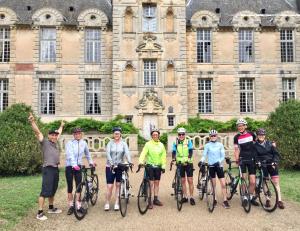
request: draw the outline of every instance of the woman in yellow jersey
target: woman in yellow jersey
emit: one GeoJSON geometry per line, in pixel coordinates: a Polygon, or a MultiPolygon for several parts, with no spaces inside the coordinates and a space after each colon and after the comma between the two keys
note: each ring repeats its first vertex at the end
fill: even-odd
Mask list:
{"type": "Polygon", "coordinates": [[[162,206],[163,204],[159,201],[158,196],[160,179],[161,177],[161,173],[165,173],[166,161],[166,151],[164,145],[160,142],[159,137],[160,133],[158,129],[154,129],[151,131],[151,135],[152,139],[146,143],[139,158],[139,164],[146,164],[147,166],[146,170],[149,178],[150,179],[151,195],[154,195],[154,201],[149,204],[149,208],[151,209],[153,208],[153,204],[158,206],[162,206]]]}

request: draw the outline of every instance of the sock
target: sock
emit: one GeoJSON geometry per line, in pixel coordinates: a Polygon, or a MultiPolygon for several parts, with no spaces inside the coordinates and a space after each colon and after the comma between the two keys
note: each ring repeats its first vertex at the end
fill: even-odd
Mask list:
{"type": "Polygon", "coordinates": [[[53,205],[49,205],[49,209],[53,209],[55,207],[53,205]]]}
{"type": "Polygon", "coordinates": [[[158,196],[154,196],[154,199],[155,201],[158,200],[158,196]]]}
{"type": "Polygon", "coordinates": [[[43,210],[38,210],[38,214],[44,213],[43,212],[43,210]]]}

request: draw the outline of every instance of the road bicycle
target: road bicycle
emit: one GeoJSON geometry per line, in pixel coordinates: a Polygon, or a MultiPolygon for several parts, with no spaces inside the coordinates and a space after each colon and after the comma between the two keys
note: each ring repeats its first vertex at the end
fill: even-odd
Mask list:
{"type": "Polygon", "coordinates": [[[118,168],[122,170],[122,176],[120,184],[119,195],[119,200],[120,212],[123,217],[127,216],[126,215],[127,210],[127,206],[129,202],[129,199],[131,195],[130,190],[131,186],[129,182],[129,180],[128,169],[130,168],[132,173],[132,164],[118,164],[118,168]]]}
{"type": "Polygon", "coordinates": [[[146,165],[139,165],[137,170],[136,173],[138,173],[143,166],[145,168],[144,173],[143,179],[140,185],[138,195],[137,202],[139,211],[142,215],[146,213],[148,209],[151,202],[151,193],[150,182],[149,178],[147,174],[147,170],[148,166],[146,165]]]}

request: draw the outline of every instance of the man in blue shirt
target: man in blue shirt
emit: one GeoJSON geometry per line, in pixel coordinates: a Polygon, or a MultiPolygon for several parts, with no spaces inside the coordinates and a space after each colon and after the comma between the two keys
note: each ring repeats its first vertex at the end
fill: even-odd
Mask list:
{"type": "MultiPolygon", "coordinates": [[[[215,191],[216,193],[216,174],[218,177],[221,185],[223,197],[223,206],[224,208],[228,208],[230,207],[227,200],[225,181],[224,177],[224,173],[222,163],[224,160],[225,156],[225,152],[223,144],[217,141],[218,137],[217,136],[218,134],[216,130],[211,130],[209,133],[210,141],[206,144],[204,148],[203,155],[200,162],[199,163],[199,167],[200,167],[207,157],[208,158],[209,172],[211,178],[214,186],[215,191]]],[[[216,199],[214,202],[215,207],[217,203],[216,199]]]]}

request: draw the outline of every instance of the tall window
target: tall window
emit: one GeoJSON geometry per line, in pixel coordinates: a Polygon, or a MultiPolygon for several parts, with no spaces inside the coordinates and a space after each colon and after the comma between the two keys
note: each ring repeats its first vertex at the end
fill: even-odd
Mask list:
{"type": "Polygon", "coordinates": [[[254,110],[254,80],[252,79],[240,79],[240,112],[245,113],[253,112],[254,110]]]}
{"type": "Polygon", "coordinates": [[[240,30],[239,33],[239,62],[244,63],[254,62],[253,49],[253,31],[251,30],[240,30]]]}
{"type": "Polygon", "coordinates": [[[43,79],[41,80],[40,81],[40,113],[43,114],[55,114],[55,80],[43,79]]]}
{"type": "Polygon", "coordinates": [[[281,30],[280,33],[281,51],[281,62],[293,62],[294,60],[294,44],[293,31],[291,30],[281,30]]]}
{"type": "Polygon", "coordinates": [[[43,62],[55,62],[56,60],[56,29],[54,28],[41,28],[40,36],[40,61],[43,62]]]}
{"type": "Polygon", "coordinates": [[[8,28],[0,28],[0,62],[9,62],[10,60],[10,29],[8,28]]]}
{"type": "Polygon", "coordinates": [[[91,63],[100,62],[100,56],[101,50],[100,41],[101,37],[101,33],[100,29],[86,29],[85,34],[85,60],[87,63],[91,63]]]}
{"type": "Polygon", "coordinates": [[[144,85],[156,85],[157,83],[157,65],[156,61],[152,60],[145,60],[144,63],[144,85]]]}
{"type": "Polygon", "coordinates": [[[157,29],[157,25],[156,8],[157,10],[156,5],[150,4],[144,4],[143,7],[143,32],[155,32],[157,29]]]}
{"type": "Polygon", "coordinates": [[[282,99],[284,103],[290,99],[295,99],[296,97],[296,89],[295,84],[296,80],[294,79],[282,79],[282,91],[283,89],[282,95],[282,99]]]}
{"type": "Polygon", "coordinates": [[[101,90],[101,80],[86,80],[85,85],[85,113],[88,114],[101,114],[101,90]]]}
{"type": "Polygon", "coordinates": [[[169,115],[167,116],[168,120],[168,125],[169,127],[173,127],[175,124],[175,116],[173,115],[169,115]]]}
{"type": "Polygon", "coordinates": [[[0,112],[4,111],[8,106],[8,80],[0,80],[0,112]]]}
{"type": "Polygon", "coordinates": [[[199,113],[204,113],[202,114],[208,113],[212,113],[212,80],[210,79],[198,79],[198,109],[199,113]]]}
{"type": "Polygon", "coordinates": [[[197,62],[200,63],[210,63],[211,61],[211,32],[212,31],[208,30],[199,29],[197,32],[197,62]]]}

